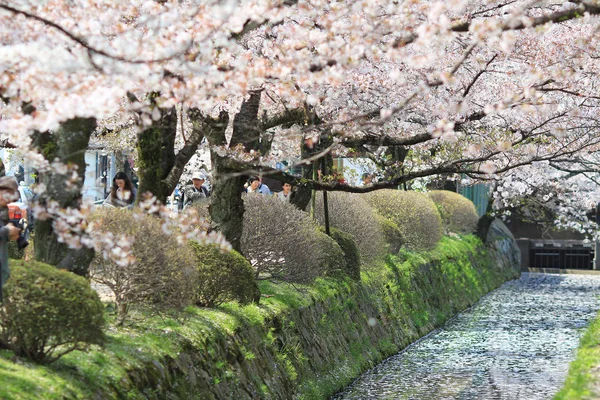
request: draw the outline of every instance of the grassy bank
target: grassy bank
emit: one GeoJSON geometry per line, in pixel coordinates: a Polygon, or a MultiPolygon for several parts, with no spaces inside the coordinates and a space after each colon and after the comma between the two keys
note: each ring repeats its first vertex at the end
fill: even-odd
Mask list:
{"type": "Polygon", "coordinates": [[[578,399],[596,399],[599,397],[600,367],[600,313],[594,321],[590,324],[580,342],[576,358],[570,365],[568,375],[565,384],[559,393],[555,396],[555,400],[578,399]]]}
{"type": "Polygon", "coordinates": [[[497,266],[476,238],[444,238],[434,251],[418,254],[404,252],[397,256],[391,256],[362,274],[362,282],[319,280],[309,287],[261,282],[262,299],[259,305],[240,306],[231,302],[216,309],[189,308],[177,316],[152,316],[139,314],[123,329],[109,328],[105,348],[94,347],[89,353],[73,352],[50,366],[41,366],[17,359],[9,351],[0,351],[0,399],[29,399],[33,395],[46,399],[137,398],[323,398],[340,389],[359,374],[442,324],[457,312],[471,305],[483,295],[519,273],[513,269],[497,266]]]}

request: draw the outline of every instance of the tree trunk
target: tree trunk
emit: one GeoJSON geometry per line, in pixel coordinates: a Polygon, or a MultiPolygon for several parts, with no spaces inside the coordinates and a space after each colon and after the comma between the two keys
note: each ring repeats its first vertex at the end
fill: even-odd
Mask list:
{"type": "Polygon", "coordinates": [[[246,180],[245,176],[231,178],[227,178],[228,174],[234,172],[226,167],[226,163],[227,159],[219,156],[215,152],[211,151],[211,157],[213,170],[213,174],[216,178],[213,187],[212,199],[209,210],[213,228],[219,231],[231,244],[236,251],[241,252],[241,240],[243,225],[244,202],[242,198],[243,186],[246,180]]]}
{"type": "MultiPolygon", "coordinates": [[[[228,174],[239,172],[228,167],[227,162],[228,156],[222,157],[215,151],[211,149],[211,156],[213,171],[215,178],[212,195],[213,199],[209,209],[211,220],[214,228],[222,233],[236,251],[241,252],[241,238],[243,227],[243,218],[244,208],[242,196],[244,182],[248,177],[240,176],[229,179],[228,174]]],[[[250,93],[249,98],[242,103],[239,113],[235,117],[233,123],[233,133],[229,144],[229,148],[241,145],[245,151],[254,150],[260,150],[260,134],[261,128],[258,118],[258,113],[262,91],[255,91],[250,93]]],[[[225,130],[213,130],[208,137],[212,146],[226,145],[225,130]]]]}
{"type": "Polygon", "coordinates": [[[161,118],[150,127],[144,130],[138,134],[138,141],[137,145],[139,165],[138,175],[140,179],[137,202],[142,199],[143,195],[148,192],[154,195],[160,202],[165,203],[167,198],[175,188],[167,185],[165,181],[172,169],[175,163],[175,141],[177,129],[177,113],[175,107],[166,110],[161,110],[161,118]]]}
{"type": "Polygon", "coordinates": [[[199,109],[191,109],[180,115],[187,115],[191,123],[192,128],[185,140],[183,147],[175,154],[175,141],[177,133],[178,116],[176,108],[167,109],[160,109],[161,118],[149,128],[141,132],[138,136],[138,149],[140,185],[138,189],[138,200],[145,193],[151,193],[164,204],[169,195],[175,190],[186,165],[196,152],[203,138],[217,132],[223,132],[223,137],[228,121],[228,114],[222,111],[217,120],[203,114],[199,109]]]}
{"type": "MultiPolygon", "coordinates": [[[[46,204],[51,200],[56,201],[61,209],[68,208],[79,209],[81,202],[81,192],[86,172],[85,155],[90,137],[96,126],[96,120],[92,118],[77,118],[65,121],[56,132],[35,133],[34,138],[34,144],[49,162],[56,159],[70,167],[76,167],[80,179],[71,185],[64,185],[71,178],[66,174],[51,172],[40,172],[39,181],[46,186],[46,192],[41,195],[38,201],[42,204],[46,204]]],[[[53,229],[53,219],[36,221],[35,246],[35,259],[68,270],[82,276],[87,276],[89,265],[94,255],[93,249],[86,248],[76,249],[70,249],[66,244],[58,242],[58,237],[53,229]]]]}
{"type": "MultiPolygon", "coordinates": [[[[302,159],[307,159],[314,156],[328,147],[333,143],[332,137],[323,135],[320,139],[320,141],[311,148],[307,147],[303,142],[301,154],[302,159]]],[[[309,204],[311,199],[311,189],[300,186],[297,187],[293,197],[290,200],[298,209],[305,211],[309,204]]],[[[311,180],[313,179],[313,162],[302,166],[302,174],[303,178],[311,180]]],[[[333,158],[330,153],[325,156],[325,163],[327,171],[332,171],[333,162],[333,158]]]]}

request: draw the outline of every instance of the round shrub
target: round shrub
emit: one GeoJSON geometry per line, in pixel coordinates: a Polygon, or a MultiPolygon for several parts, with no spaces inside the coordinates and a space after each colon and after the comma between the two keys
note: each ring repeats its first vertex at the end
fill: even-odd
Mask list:
{"type": "Polygon", "coordinates": [[[254,299],[258,299],[260,295],[258,287],[254,278],[254,271],[248,261],[241,255],[235,251],[223,252],[217,247],[213,245],[202,245],[192,242],[192,246],[196,255],[198,272],[197,281],[197,291],[195,299],[195,305],[212,307],[228,301],[236,300],[243,304],[249,303],[254,299]]]}
{"type": "Polygon", "coordinates": [[[385,240],[388,245],[388,252],[391,254],[397,254],[403,245],[404,241],[402,237],[402,234],[397,224],[396,224],[389,219],[378,214],[376,214],[376,219],[380,225],[382,230],[384,234],[385,240]]]}
{"type": "Polygon", "coordinates": [[[86,350],[90,344],[101,344],[103,339],[102,329],[105,323],[102,304],[87,280],[70,272],[58,269],[49,265],[32,261],[13,261],[10,266],[11,275],[4,288],[4,304],[0,312],[0,339],[5,346],[13,350],[16,354],[41,363],[49,363],[74,350],[86,350]]]}
{"type": "Polygon", "coordinates": [[[361,259],[358,246],[352,235],[335,228],[330,228],[331,237],[340,247],[343,253],[344,265],[343,273],[348,276],[353,280],[360,281],[360,271],[361,259]]]}
{"type": "Polygon", "coordinates": [[[244,203],[245,209],[241,242],[242,253],[248,258],[255,269],[257,278],[274,279],[292,282],[307,283],[325,272],[325,265],[323,261],[326,256],[319,254],[322,247],[329,248],[328,241],[335,243],[332,239],[317,231],[317,227],[308,214],[298,209],[290,203],[282,201],[272,196],[251,195],[245,196],[244,203]]]}
{"type": "MultiPolygon", "coordinates": [[[[373,208],[366,202],[364,196],[356,194],[340,192],[332,192],[328,194],[328,208],[330,225],[352,236],[357,243],[363,263],[367,266],[382,256],[385,252],[385,237],[381,226],[377,220],[377,214],[373,208]]],[[[316,196],[315,217],[320,226],[325,224],[324,218],[323,195],[321,191],[316,196]]]]}
{"type": "Polygon", "coordinates": [[[181,245],[174,236],[163,231],[161,220],[153,216],[125,209],[106,208],[97,210],[89,219],[95,226],[94,234],[103,239],[103,247],[98,251],[90,269],[92,280],[108,286],[114,294],[119,324],[123,323],[131,305],[147,305],[157,310],[164,309],[180,309],[192,303],[195,295],[196,259],[192,248],[188,245],[181,245]],[[124,259],[114,258],[120,254],[131,255],[124,259]]]}
{"type": "Polygon", "coordinates": [[[445,231],[466,234],[473,233],[476,229],[479,218],[475,207],[472,201],[457,193],[449,191],[439,190],[429,192],[429,196],[437,206],[441,217],[445,231]]]}
{"type": "Polygon", "coordinates": [[[382,216],[387,218],[397,225],[407,248],[418,251],[427,250],[434,248],[441,238],[443,233],[441,219],[436,207],[432,200],[425,194],[412,191],[388,190],[380,190],[368,194],[366,197],[367,202],[373,206],[382,216]]]}

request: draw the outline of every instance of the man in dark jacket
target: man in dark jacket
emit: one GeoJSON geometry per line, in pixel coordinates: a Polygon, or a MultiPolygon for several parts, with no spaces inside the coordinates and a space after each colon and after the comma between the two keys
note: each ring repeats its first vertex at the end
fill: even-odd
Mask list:
{"type": "Polygon", "coordinates": [[[192,185],[189,185],[183,188],[182,193],[180,197],[179,204],[179,209],[183,209],[197,201],[208,198],[210,194],[207,188],[203,186],[206,180],[206,176],[202,173],[195,173],[192,178],[192,185]]]}
{"type": "MultiPolygon", "coordinates": [[[[2,288],[9,277],[8,256],[8,248],[7,248],[9,240],[15,240],[19,237],[20,229],[9,223],[6,225],[4,221],[0,221],[0,302],[2,299],[2,288]]],[[[6,208],[9,203],[18,199],[18,185],[15,178],[5,176],[0,178],[0,208],[6,208]]]]}

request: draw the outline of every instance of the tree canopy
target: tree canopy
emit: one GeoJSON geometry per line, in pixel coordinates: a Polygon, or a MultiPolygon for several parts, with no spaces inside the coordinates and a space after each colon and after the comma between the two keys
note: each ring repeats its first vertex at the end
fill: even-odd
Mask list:
{"type": "MultiPolygon", "coordinates": [[[[96,119],[96,134],[116,130],[143,155],[148,142],[164,144],[156,166],[147,165],[147,180],[160,198],[173,189],[187,163],[202,140],[208,141],[219,180],[233,179],[236,186],[246,173],[261,172],[306,188],[363,192],[394,187],[417,178],[441,174],[462,174],[473,180],[499,179],[522,170],[531,175],[554,180],[597,172],[598,130],[598,30],[600,7],[595,1],[456,0],[354,1],[252,0],[236,2],[194,0],[118,1],[17,0],[0,2],[0,90],[2,113],[0,130],[35,166],[52,173],[63,167],[45,153],[38,137],[58,133],[65,123],[78,119],[96,119]],[[295,177],[272,167],[284,151],[301,152],[301,166],[332,154],[368,157],[384,171],[377,183],[365,186],[295,177]],[[269,154],[275,145],[278,154],[269,154]],[[564,174],[548,173],[548,168],[564,174]]],[[[214,223],[223,225],[231,215],[224,215],[214,223]]],[[[221,187],[220,193],[234,193],[221,187]]]]}

